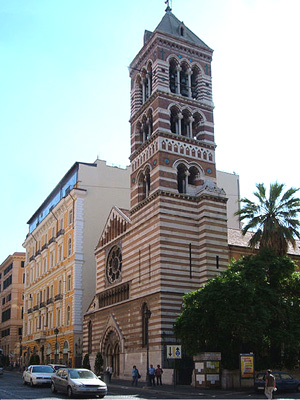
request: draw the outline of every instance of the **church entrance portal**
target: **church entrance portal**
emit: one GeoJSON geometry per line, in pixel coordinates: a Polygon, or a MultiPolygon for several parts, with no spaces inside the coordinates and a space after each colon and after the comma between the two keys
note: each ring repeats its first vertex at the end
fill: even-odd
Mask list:
{"type": "Polygon", "coordinates": [[[102,354],[104,355],[104,364],[105,370],[107,367],[111,367],[113,375],[114,376],[119,376],[120,372],[120,341],[119,337],[116,333],[115,331],[111,330],[106,337],[104,344],[104,350],[102,354]]]}

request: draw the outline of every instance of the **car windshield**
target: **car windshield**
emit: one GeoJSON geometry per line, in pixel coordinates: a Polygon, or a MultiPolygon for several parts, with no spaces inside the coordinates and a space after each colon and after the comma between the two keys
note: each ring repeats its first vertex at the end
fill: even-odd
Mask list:
{"type": "Polygon", "coordinates": [[[49,366],[36,366],[32,368],[32,372],[37,373],[53,373],[53,368],[49,366]]]}
{"type": "Polygon", "coordinates": [[[95,377],[95,376],[92,371],[78,370],[70,370],[69,372],[71,380],[72,379],[94,379],[95,377]]]}

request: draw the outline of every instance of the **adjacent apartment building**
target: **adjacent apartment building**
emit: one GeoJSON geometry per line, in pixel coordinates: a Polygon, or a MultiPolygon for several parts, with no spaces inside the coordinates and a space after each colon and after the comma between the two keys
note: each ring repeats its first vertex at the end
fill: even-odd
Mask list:
{"type": "Polygon", "coordinates": [[[0,347],[2,350],[4,355],[9,356],[9,360],[12,365],[20,363],[20,353],[22,333],[23,317],[23,288],[24,272],[25,252],[15,252],[4,260],[0,266],[0,312],[1,318],[0,329],[1,333],[0,340],[0,347]]]}
{"type": "Polygon", "coordinates": [[[24,313],[22,351],[22,362],[27,365],[32,354],[39,355],[41,363],[60,362],[73,366],[80,365],[82,353],[82,325],[83,315],[95,294],[95,264],[94,251],[108,214],[116,199],[121,207],[128,208],[130,196],[129,182],[131,170],[109,166],[103,161],[97,159],[94,163],[76,162],[65,175],[28,221],[29,230],[23,245],[26,250],[24,296],[24,313]]]}

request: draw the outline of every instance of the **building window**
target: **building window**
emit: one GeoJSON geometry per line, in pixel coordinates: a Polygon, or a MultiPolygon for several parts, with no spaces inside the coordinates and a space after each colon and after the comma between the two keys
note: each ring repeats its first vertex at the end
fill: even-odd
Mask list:
{"type": "Polygon", "coordinates": [[[58,287],[58,294],[62,294],[62,282],[60,279],[58,287]]]}
{"type": "Polygon", "coordinates": [[[10,275],[5,281],[4,279],[3,286],[3,290],[5,289],[12,284],[12,275],[10,275]]]}
{"type": "Polygon", "coordinates": [[[70,210],[69,212],[68,219],[68,223],[70,226],[73,222],[73,210],[70,210]]]}
{"type": "Polygon", "coordinates": [[[88,353],[91,354],[92,352],[92,321],[89,321],[88,328],[88,353]]]}
{"type": "Polygon", "coordinates": [[[47,269],[47,259],[46,257],[43,261],[43,273],[46,273],[47,269]]]}
{"type": "Polygon", "coordinates": [[[10,308],[2,312],[2,322],[4,322],[10,319],[11,317],[11,310],[10,308]]]}
{"type": "Polygon", "coordinates": [[[70,310],[70,306],[68,306],[67,309],[67,319],[66,324],[69,325],[70,325],[70,315],[71,317],[70,310]]]}
{"type": "Polygon", "coordinates": [[[62,310],[58,309],[57,316],[57,326],[60,326],[61,324],[61,311],[62,310]]]}
{"type": "Polygon", "coordinates": [[[72,252],[72,240],[71,236],[68,240],[68,256],[71,256],[72,252]]]}
{"type": "Polygon", "coordinates": [[[106,268],[106,277],[109,283],[114,283],[117,281],[121,279],[122,263],[122,252],[120,247],[118,246],[114,246],[110,251],[107,259],[106,268]]]}
{"type": "Polygon", "coordinates": [[[71,289],[71,275],[68,275],[67,278],[67,291],[70,291],[71,289]]]}

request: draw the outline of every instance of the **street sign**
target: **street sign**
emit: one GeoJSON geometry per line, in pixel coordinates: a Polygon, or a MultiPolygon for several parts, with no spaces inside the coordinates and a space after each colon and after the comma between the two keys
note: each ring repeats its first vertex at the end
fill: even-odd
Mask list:
{"type": "Polygon", "coordinates": [[[167,345],[167,358],[170,359],[180,359],[182,358],[181,345],[167,345]]]}

